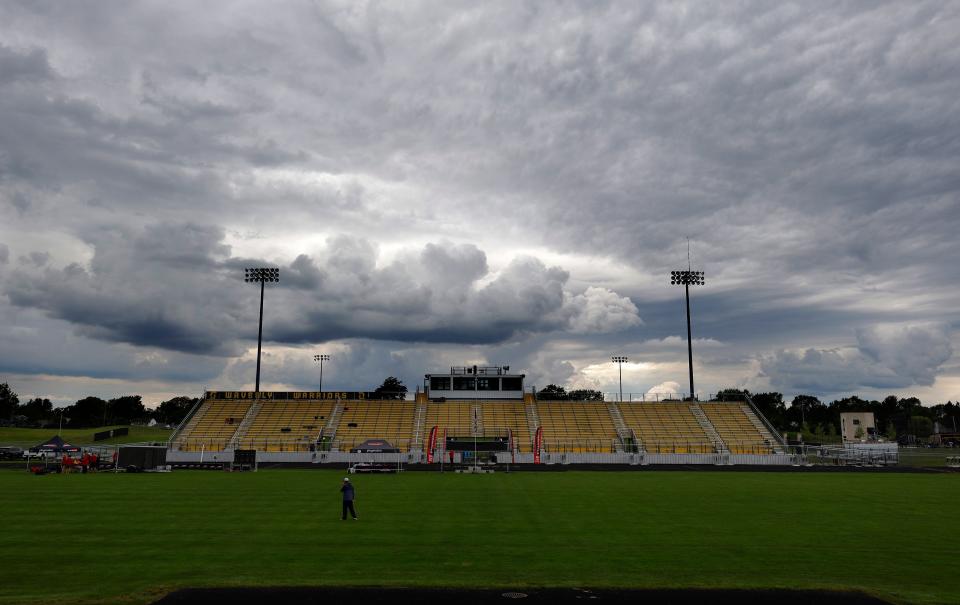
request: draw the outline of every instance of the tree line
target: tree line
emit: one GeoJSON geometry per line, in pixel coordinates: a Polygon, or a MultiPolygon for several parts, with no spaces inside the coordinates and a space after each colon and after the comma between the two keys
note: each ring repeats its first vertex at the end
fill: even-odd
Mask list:
{"type": "Polygon", "coordinates": [[[891,440],[908,434],[924,440],[934,433],[934,422],[941,424],[942,431],[955,432],[960,426],[960,403],[949,402],[930,406],[923,406],[920,398],[888,396],[881,400],[866,400],[856,396],[851,396],[825,403],[815,396],[802,394],[794,397],[788,405],[780,392],[757,393],[736,389],[724,389],[717,393],[716,399],[723,401],[743,401],[749,395],[754,404],[780,432],[803,433],[805,441],[812,441],[819,437],[840,435],[840,414],[848,412],[873,412],[878,433],[891,440]]]}
{"type": "Polygon", "coordinates": [[[179,424],[199,399],[179,396],[163,402],[154,409],[146,409],[139,395],[123,396],[107,400],[96,397],[85,397],[68,406],[55,408],[50,400],[45,398],[34,398],[21,403],[18,395],[5,383],[0,383],[0,426],[42,427],[63,425],[68,428],[85,428],[112,425],[146,424],[153,420],[160,424],[171,425],[179,424]]]}
{"type": "MultiPolygon", "coordinates": [[[[45,398],[33,398],[21,404],[18,394],[11,389],[8,383],[0,383],[0,426],[35,427],[59,426],[62,420],[62,426],[69,428],[85,428],[114,425],[146,424],[153,420],[160,424],[175,426],[181,422],[192,407],[198,403],[198,398],[179,396],[163,402],[153,409],[146,408],[139,395],[123,396],[107,400],[91,396],[85,397],[68,406],[55,408],[50,400],[45,398]]],[[[396,377],[390,376],[374,391],[382,399],[404,399],[408,388],[396,377]]]]}

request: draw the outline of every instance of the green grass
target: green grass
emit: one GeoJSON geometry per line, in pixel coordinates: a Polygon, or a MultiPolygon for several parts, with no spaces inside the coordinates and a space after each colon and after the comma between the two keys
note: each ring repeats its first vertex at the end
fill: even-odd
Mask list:
{"type": "Polygon", "coordinates": [[[960,449],[952,448],[934,448],[930,449],[922,448],[900,448],[899,453],[899,466],[928,467],[942,467],[947,466],[947,457],[951,457],[960,456],[960,449]]]}
{"type": "MultiPolygon", "coordinates": [[[[154,427],[134,426],[129,427],[129,435],[115,438],[100,442],[94,442],[93,437],[95,433],[115,428],[124,428],[114,425],[97,428],[77,429],[64,429],[58,432],[64,440],[74,445],[132,443],[148,441],[157,441],[166,442],[172,432],[172,430],[154,427]]],[[[15,445],[23,448],[32,447],[58,434],[57,427],[39,429],[33,428],[15,428],[1,427],[0,432],[0,445],[15,445]]]]}
{"type": "Polygon", "coordinates": [[[960,532],[956,503],[960,494],[960,474],[931,475],[846,473],[827,474],[699,472],[581,472],[466,475],[409,472],[398,476],[356,476],[360,522],[339,521],[339,482],[343,471],[280,470],[255,473],[177,472],[166,474],[29,475],[25,472],[0,472],[0,509],[3,513],[0,603],[69,603],[144,602],[177,587],[248,585],[383,585],[418,586],[768,587],[858,589],[904,603],[959,603],[955,536],[960,532]]]}

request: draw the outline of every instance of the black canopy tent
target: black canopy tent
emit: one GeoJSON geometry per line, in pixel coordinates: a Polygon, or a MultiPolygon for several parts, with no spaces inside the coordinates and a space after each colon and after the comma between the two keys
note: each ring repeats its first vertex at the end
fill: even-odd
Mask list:
{"type": "Polygon", "coordinates": [[[353,453],[398,453],[400,450],[388,442],[382,439],[369,439],[349,450],[353,453]]]}
{"type": "Polygon", "coordinates": [[[56,435],[46,441],[30,449],[30,452],[42,453],[51,452],[56,454],[69,453],[76,453],[81,451],[80,447],[67,443],[58,435],[56,435]]]}

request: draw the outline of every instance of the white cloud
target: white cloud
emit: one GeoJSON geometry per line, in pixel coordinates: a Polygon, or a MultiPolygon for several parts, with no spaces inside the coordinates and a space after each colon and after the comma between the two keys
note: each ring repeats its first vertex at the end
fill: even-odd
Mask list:
{"type": "Polygon", "coordinates": [[[682,393],[682,390],[680,384],[674,381],[666,381],[652,387],[646,391],[645,396],[656,399],[657,398],[664,395],[676,395],[682,393]]]}

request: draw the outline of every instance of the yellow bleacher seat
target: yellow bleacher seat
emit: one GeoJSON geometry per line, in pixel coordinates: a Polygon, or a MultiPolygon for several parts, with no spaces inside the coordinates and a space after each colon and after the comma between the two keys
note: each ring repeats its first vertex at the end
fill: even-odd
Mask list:
{"type": "Polygon", "coordinates": [[[543,437],[543,448],[550,452],[578,452],[609,453],[615,451],[615,442],[619,439],[606,402],[591,402],[561,401],[559,402],[538,402],[536,405],[543,437]]]}
{"type": "Polygon", "coordinates": [[[369,439],[383,439],[402,451],[409,450],[413,436],[416,405],[414,401],[392,400],[382,401],[342,401],[343,407],[333,442],[339,443],[339,451],[347,451],[369,439]]]}
{"type": "Polygon", "coordinates": [[[773,453],[773,448],[747,416],[741,407],[740,403],[714,402],[700,403],[700,407],[713,425],[730,452],[734,454],[768,454],[773,453]]]}
{"type": "Polygon", "coordinates": [[[679,454],[712,453],[716,451],[711,441],[691,411],[687,403],[679,402],[623,402],[618,405],[626,426],[633,430],[645,451],[652,453],[679,454]]]}
{"type": "Polygon", "coordinates": [[[202,403],[200,408],[183,429],[175,442],[175,447],[183,451],[222,451],[234,435],[247,412],[252,402],[248,400],[237,401],[223,400],[207,400],[202,403]]]}

